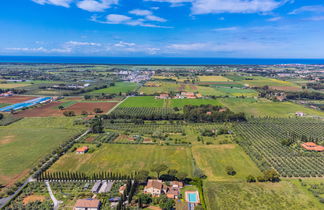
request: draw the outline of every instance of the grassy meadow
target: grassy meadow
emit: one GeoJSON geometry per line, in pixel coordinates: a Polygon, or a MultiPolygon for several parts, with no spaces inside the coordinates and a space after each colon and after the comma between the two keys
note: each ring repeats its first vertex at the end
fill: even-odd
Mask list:
{"type": "Polygon", "coordinates": [[[250,98],[243,99],[239,98],[225,98],[223,99],[219,99],[222,104],[230,109],[235,112],[245,112],[247,116],[262,117],[291,117],[295,116],[295,112],[303,112],[308,115],[315,116],[324,116],[324,113],[320,111],[304,107],[304,106],[296,104],[289,102],[274,102],[266,100],[258,100],[250,98]]]}
{"type": "Polygon", "coordinates": [[[0,152],[1,156],[0,163],[0,183],[4,184],[8,184],[18,180],[27,174],[32,167],[38,163],[38,161],[48,154],[60,144],[77,134],[81,131],[81,127],[73,127],[73,119],[60,117],[61,118],[26,118],[8,126],[0,127],[0,152]]]}
{"type": "MultiPolygon", "coordinates": [[[[48,171],[77,171],[87,173],[106,171],[125,173],[142,170],[150,170],[150,167],[155,164],[165,164],[170,168],[185,172],[190,175],[192,174],[192,165],[191,152],[189,147],[177,146],[140,145],[124,144],[104,144],[98,149],[97,149],[92,153],[88,153],[83,155],[77,154],[74,152],[69,152],[59,159],[48,171]]],[[[152,173],[151,175],[157,176],[152,173]]]]}
{"type": "Polygon", "coordinates": [[[116,82],[115,85],[107,88],[97,90],[90,92],[90,94],[92,93],[96,94],[99,93],[112,94],[127,93],[135,90],[139,85],[137,83],[125,82],[116,82]]]}
{"type": "Polygon", "coordinates": [[[204,182],[204,195],[208,210],[227,209],[240,209],[244,210],[263,209],[275,209],[288,210],[293,209],[297,210],[310,209],[323,209],[323,205],[308,192],[301,189],[289,181],[282,181],[278,183],[251,183],[211,182],[204,182]]]}
{"type": "Polygon", "coordinates": [[[206,174],[209,181],[223,181],[227,180],[238,181],[243,180],[249,175],[258,176],[262,174],[255,164],[249,157],[242,149],[241,147],[235,144],[222,144],[220,145],[207,145],[209,146],[201,145],[196,145],[192,147],[192,152],[197,164],[204,172],[206,174]],[[237,175],[231,176],[226,173],[226,169],[227,165],[233,167],[237,175]]]}

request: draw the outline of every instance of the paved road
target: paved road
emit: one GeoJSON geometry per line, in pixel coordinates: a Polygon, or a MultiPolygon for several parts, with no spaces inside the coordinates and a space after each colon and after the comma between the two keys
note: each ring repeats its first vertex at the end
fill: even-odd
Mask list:
{"type": "Polygon", "coordinates": [[[54,204],[54,205],[53,209],[56,210],[60,209],[59,208],[59,204],[62,202],[60,201],[58,201],[55,197],[51,189],[50,185],[48,181],[45,181],[45,183],[46,185],[51,198],[54,204]]]}

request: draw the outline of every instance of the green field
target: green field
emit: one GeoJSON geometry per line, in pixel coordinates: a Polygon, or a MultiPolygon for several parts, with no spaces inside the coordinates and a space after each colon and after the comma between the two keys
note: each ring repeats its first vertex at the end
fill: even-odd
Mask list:
{"type": "Polygon", "coordinates": [[[214,88],[218,91],[220,91],[226,93],[227,95],[234,96],[240,96],[253,97],[258,96],[258,92],[252,89],[246,89],[234,88],[218,87],[216,88],[214,88]]]}
{"type": "Polygon", "coordinates": [[[92,153],[81,155],[74,152],[69,152],[59,159],[48,171],[78,171],[88,173],[106,171],[118,172],[128,174],[135,171],[144,170],[150,170],[150,167],[155,164],[165,164],[170,168],[185,172],[191,175],[192,171],[191,156],[191,152],[189,147],[173,146],[143,145],[121,144],[105,144],[92,153]]]}
{"type": "Polygon", "coordinates": [[[26,118],[8,126],[0,127],[0,152],[1,156],[0,163],[0,183],[4,184],[8,184],[18,180],[27,174],[32,167],[41,159],[48,154],[61,143],[80,132],[80,128],[75,128],[72,123],[74,119],[60,117],[62,118],[26,118]]]}
{"type": "Polygon", "coordinates": [[[289,210],[293,209],[297,210],[312,209],[323,209],[323,205],[308,192],[298,187],[294,184],[288,181],[282,181],[278,183],[240,183],[218,182],[205,182],[204,187],[205,200],[207,205],[207,210],[228,209],[242,209],[246,210],[263,209],[274,209],[289,210]]]}
{"type": "Polygon", "coordinates": [[[153,96],[141,96],[137,97],[128,97],[123,103],[118,106],[121,107],[158,107],[163,107],[164,101],[163,99],[155,99],[155,97],[153,96]]]}
{"type": "Polygon", "coordinates": [[[241,147],[235,144],[224,144],[224,145],[194,146],[192,148],[192,152],[197,164],[204,172],[207,176],[207,179],[210,181],[238,180],[245,180],[248,175],[252,175],[256,176],[261,175],[261,173],[253,161],[249,157],[241,148],[241,147]],[[228,175],[225,170],[227,166],[232,166],[236,172],[236,175],[232,176],[228,175]]]}
{"type": "Polygon", "coordinates": [[[206,104],[217,105],[221,106],[221,104],[218,100],[214,99],[171,99],[171,107],[177,107],[181,108],[185,106],[186,105],[201,105],[206,104]]]}
{"type": "Polygon", "coordinates": [[[112,94],[127,93],[133,91],[139,86],[138,83],[124,82],[116,82],[115,85],[107,88],[97,90],[90,92],[90,94],[93,93],[95,94],[100,93],[112,94]]]}
{"type": "Polygon", "coordinates": [[[231,81],[231,80],[225,77],[221,76],[198,76],[198,80],[202,82],[224,82],[231,81]]]}
{"type": "Polygon", "coordinates": [[[228,98],[224,98],[219,101],[225,106],[235,112],[245,112],[247,116],[262,117],[291,117],[295,116],[295,112],[303,112],[308,115],[315,116],[319,116],[324,117],[324,112],[304,107],[304,106],[296,104],[289,102],[273,102],[265,100],[259,101],[254,99],[228,98]]]}

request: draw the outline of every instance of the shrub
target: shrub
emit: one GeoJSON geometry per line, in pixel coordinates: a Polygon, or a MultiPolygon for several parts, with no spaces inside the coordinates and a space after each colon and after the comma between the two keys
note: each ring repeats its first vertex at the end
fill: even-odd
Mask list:
{"type": "Polygon", "coordinates": [[[232,166],[227,166],[226,169],[227,174],[233,176],[237,173],[236,172],[232,166]]]}
{"type": "Polygon", "coordinates": [[[256,182],[256,180],[254,176],[252,175],[248,175],[246,178],[247,182],[252,183],[252,182],[256,182]]]}

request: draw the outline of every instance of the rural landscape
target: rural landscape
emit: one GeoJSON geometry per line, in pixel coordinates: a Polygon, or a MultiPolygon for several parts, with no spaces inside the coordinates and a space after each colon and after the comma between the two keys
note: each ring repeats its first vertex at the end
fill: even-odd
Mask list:
{"type": "Polygon", "coordinates": [[[324,65],[300,64],[265,65],[129,65],[0,63],[0,209],[118,209],[186,210],[247,209],[324,209],[324,65]]]}

